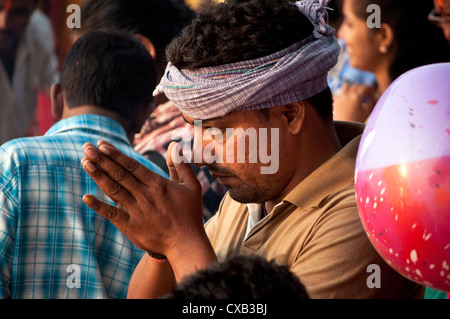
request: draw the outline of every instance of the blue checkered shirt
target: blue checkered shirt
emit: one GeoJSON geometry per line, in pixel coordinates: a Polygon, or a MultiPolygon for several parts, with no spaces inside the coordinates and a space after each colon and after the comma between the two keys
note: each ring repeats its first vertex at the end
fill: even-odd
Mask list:
{"type": "Polygon", "coordinates": [[[95,195],[103,200],[111,202],[82,168],[81,160],[84,156],[82,145],[87,142],[95,144],[100,139],[107,140],[125,153],[133,157],[151,169],[167,177],[158,167],[133,150],[121,125],[109,118],[93,115],[82,115],[63,120],[55,124],[45,136],[12,140],[0,148],[0,298],[36,298],[40,299],[85,298],[125,298],[130,278],[135,267],[142,256],[143,252],[133,245],[113,224],[87,207],[82,201],[82,196],[87,193],[95,195]]]}

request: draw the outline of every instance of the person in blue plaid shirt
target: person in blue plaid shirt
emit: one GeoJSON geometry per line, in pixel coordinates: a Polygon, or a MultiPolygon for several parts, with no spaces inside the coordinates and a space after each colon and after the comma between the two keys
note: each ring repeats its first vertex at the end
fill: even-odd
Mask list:
{"type": "Polygon", "coordinates": [[[51,94],[54,117],[60,120],[43,136],[11,140],[0,147],[0,298],[26,298],[51,299],[74,298],[125,298],[130,278],[135,267],[144,254],[110,222],[87,207],[82,201],[84,193],[93,193],[107,201],[111,202],[82,168],[83,146],[86,142],[94,143],[100,139],[108,140],[152,170],[166,177],[165,173],[154,164],[135,151],[131,147],[134,134],[139,131],[152,109],[152,94],[156,80],[154,64],[149,54],[139,41],[125,33],[93,31],[78,39],[68,53],[62,70],[60,83],[52,86],[51,94]]]}

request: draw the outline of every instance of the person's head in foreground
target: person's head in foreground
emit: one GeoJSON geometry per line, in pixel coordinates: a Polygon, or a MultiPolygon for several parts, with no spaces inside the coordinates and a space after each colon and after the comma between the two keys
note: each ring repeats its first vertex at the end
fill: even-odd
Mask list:
{"type": "Polygon", "coordinates": [[[253,255],[251,256],[237,256],[220,263],[215,263],[206,269],[197,272],[186,278],[174,288],[172,292],[164,296],[163,299],[280,299],[284,300],[297,299],[309,299],[306,289],[297,276],[291,272],[287,266],[277,264],[276,261],[269,261],[259,256],[253,255]]]}

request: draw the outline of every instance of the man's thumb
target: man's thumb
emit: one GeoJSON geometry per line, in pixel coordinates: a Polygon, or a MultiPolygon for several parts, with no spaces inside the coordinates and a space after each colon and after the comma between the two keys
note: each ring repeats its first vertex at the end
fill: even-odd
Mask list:
{"type": "Polygon", "coordinates": [[[183,154],[182,148],[180,144],[176,142],[172,142],[169,146],[166,161],[169,171],[171,181],[176,181],[181,184],[191,185],[194,183],[198,183],[196,176],[189,162],[183,154]]]}

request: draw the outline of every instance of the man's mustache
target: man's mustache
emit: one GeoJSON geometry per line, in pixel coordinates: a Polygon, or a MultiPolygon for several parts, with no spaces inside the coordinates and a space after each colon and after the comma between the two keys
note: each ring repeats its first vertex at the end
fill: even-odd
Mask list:
{"type": "Polygon", "coordinates": [[[236,177],[236,175],[231,171],[223,167],[215,165],[206,165],[210,173],[216,175],[231,177],[236,177]]]}

